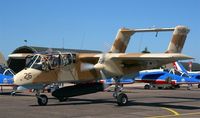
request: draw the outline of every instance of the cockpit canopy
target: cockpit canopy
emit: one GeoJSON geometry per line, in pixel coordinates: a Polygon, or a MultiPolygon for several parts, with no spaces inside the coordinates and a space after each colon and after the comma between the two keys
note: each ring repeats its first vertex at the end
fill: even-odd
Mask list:
{"type": "Polygon", "coordinates": [[[74,63],[75,63],[76,57],[76,55],[71,53],[64,53],[62,54],[35,54],[34,56],[28,57],[26,59],[26,68],[31,68],[39,70],[46,71],[54,69],[57,67],[70,65],[74,63]]]}
{"type": "Polygon", "coordinates": [[[0,74],[8,76],[14,76],[14,72],[10,69],[4,65],[0,65],[0,74]]]}

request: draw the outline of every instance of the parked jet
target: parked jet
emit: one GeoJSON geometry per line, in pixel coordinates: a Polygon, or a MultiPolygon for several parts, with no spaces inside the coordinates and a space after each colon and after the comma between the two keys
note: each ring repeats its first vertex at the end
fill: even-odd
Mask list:
{"type": "Polygon", "coordinates": [[[61,101],[65,100],[69,97],[98,92],[103,90],[103,86],[101,83],[97,83],[93,82],[101,79],[112,78],[116,81],[115,89],[114,93],[115,93],[118,105],[126,105],[128,101],[128,98],[126,94],[122,92],[120,92],[118,80],[123,76],[134,73],[136,73],[141,70],[154,68],[169,63],[179,60],[191,59],[192,58],[180,53],[183,47],[189,28],[182,26],[178,26],[174,28],[164,28],[142,29],[120,29],[118,33],[114,43],[108,53],[81,53],[65,52],[61,52],[57,53],[53,52],[46,54],[35,54],[27,65],[25,69],[16,74],[14,78],[14,83],[21,86],[25,87],[29,89],[36,89],[36,95],[39,105],[47,105],[48,99],[46,95],[40,95],[40,89],[42,89],[49,84],[53,83],[66,82],[73,83],[76,85],[60,88],[51,93],[61,101]],[[131,36],[137,32],[158,32],[160,31],[174,31],[173,36],[166,53],[154,53],[149,54],[135,53],[124,53],[127,47],[131,36]]]}
{"type": "Polygon", "coordinates": [[[187,74],[188,75],[192,78],[193,78],[196,80],[192,80],[190,81],[194,81],[193,85],[194,84],[198,84],[198,88],[200,88],[200,82],[195,82],[197,83],[194,82],[199,80],[200,80],[200,72],[198,71],[187,71],[184,67],[180,62],[174,62],[173,65],[174,63],[174,68],[177,70],[187,74]]]}
{"type": "MultiPolygon", "coordinates": [[[[119,83],[120,85],[127,84],[133,84],[134,83],[134,79],[131,77],[123,77],[119,79],[119,83]]],[[[102,81],[106,83],[104,84],[111,85],[115,85],[116,83],[114,79],[112,78],[107,79],[102,81]]]]}
{"type": "Polygon", "coordinates": [[[0,91],[3,92],[3,87],[8,86],[14,87],[14,79],[13,81],[14,72],[10,69],[7,67],[7,64],[3,55],[0,53],[0,91]]]}
{"type": "Polygon", "coordinates": [[[144,86],[145,89],[149,89],[153,87],[156,87],[160,89],[163,88],[179,88],[180,86],[181,85],[186,84],[188,85],[188,89],[191,89],[191,86],[194,84],[198,84],[199,89],[200,87],[200,74],[188,73],[188,71],[183,67],[181,63],[177,62],[174,62],[174,69],[168,70],[160,69],[148,70],[140,71],[138,75],[135,77],[135,81],[138,82],[150,83],[144,86]]]}
{"type": "Polygon", "coordinates": [[[0,65],[0,81],[1,91],[3,91],[3,88],[1,87],[6,86],[13,86],[14,88],[14,79],[13,81],[14,72],[10,69],[4,65],[0,65]]]}
{"type": "Polygon", "coordinates": [[[181,84],[186,84],[188,85],[193,84],[200,83],[200,79],[198,79],[191,77],[188,75],[182,72],[172,69],[171,70],[155,69],[156,70],[151,70],[141,71],[139,75],[136,78],[135,76],[135,81],[138,82],[149,83],[144,86],[145,89],[156,88],[160,89],[165,88],[179,88],[181,84]]]}

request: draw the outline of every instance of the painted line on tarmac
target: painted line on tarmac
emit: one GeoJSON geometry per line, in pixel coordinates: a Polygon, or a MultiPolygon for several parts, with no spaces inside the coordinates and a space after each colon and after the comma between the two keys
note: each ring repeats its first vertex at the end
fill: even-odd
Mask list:
{"type": "Polygon", "coordinates": [[[172,109],[164,107],[161,108],[167,110],[171,112],[176,116],[181,115],[179,113],[172,109]]]}
{"type": "MultiPolygon", "coordinates": [[[[173,117],[177,117],[177,115],[165,115],[161,116],[157,116],[145,117],[148,118],[166,118],[173,117]]],[[[200,112],[195,112],[191,113],[187,113],[178,115],[178,117],[185,116],[196,115],[200,115],[200,112]]]]}
{"type": "Polygon", "coordinates": [[[180,114],[176,111],[172,109],[164,107],[160,107],[163,109],[171,112],[172,113],[174,114],[172,115],[166,115],[158,116],[146,117],[149,118],[160,118],[169,117],[176,116],[180,116],[180,114]]]}

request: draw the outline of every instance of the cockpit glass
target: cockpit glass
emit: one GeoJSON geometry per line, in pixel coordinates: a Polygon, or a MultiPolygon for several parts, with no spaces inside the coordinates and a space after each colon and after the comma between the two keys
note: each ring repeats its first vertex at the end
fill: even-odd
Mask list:
{"type": "Polygon", "coordinates": [[[13,76],[13,73],[9,70],[8,69],[5,73],[5,75],[9,76],[13,76]]]}
{"type": "Polygon", "coordinates": [[[71,54],[58,54],[46,55],[42,55],[38,54],[33,56],[32,58],[28,57],[26,59],[27,64],[26,65],[27,68],[32,68],[40,70],[47,71],[52,70],[58,67],[72,65],[74,63],[75,63],[76,58],[75,57],[76,55],[69,53],[71,54]]]}
{"type": "Polygon", "coordinates": [[[32,68],[40,70],[42,70],[42,65],[41,58],[42,57],[38,56],[31,67],[32,68]]]}
{"type": "Polygon", "coordinates": [[[30,58],[32,59],[28,58],[27,61],[28,61],[26,65],[26,67],[30,68],[34,62],[37,57],[38,56],[33,56],[35,57],[30,58]]]}
{"type": "Polygon", "coordinates": [[[36,55],[32,57],[29,62],[28,62],[26,67],[31,68],[42,70],[42,66],[41,57],[40,55],[36,55]]]}

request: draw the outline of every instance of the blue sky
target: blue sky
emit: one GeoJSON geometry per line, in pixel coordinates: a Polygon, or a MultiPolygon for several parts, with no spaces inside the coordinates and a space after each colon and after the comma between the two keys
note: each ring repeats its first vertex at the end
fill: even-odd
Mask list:
{"type": "MultiPolygon", "coordinates": [[[[147,28],[155,26],[156,27],[173,27],[177,25],[184,25],[190,27],[190,31],[182,53],[195,57],[197,62],[200,62],[200,53],[199,55],[200,43],[199,39],[200,31],[200,0],[0,0],[0,50],[6,56],[12,52],[17,47],[24,45],[24,40],[28,40],[28,45],[36,46],[55,47],[62,48],[64,39],[64,47],[69,48],[90,49],[106,51],[110,48],[107,44],[112,44],[119,28],[123,27],[132,28],[147,28]]],[[[146,46],[152,52],[164,52],[166,49],[171,38],[172,31],[168,33],[159,33],[157,38],[154,33],[140,33],[133,36],[128,47],[127,52],[141,52],[146,46]]]]}

